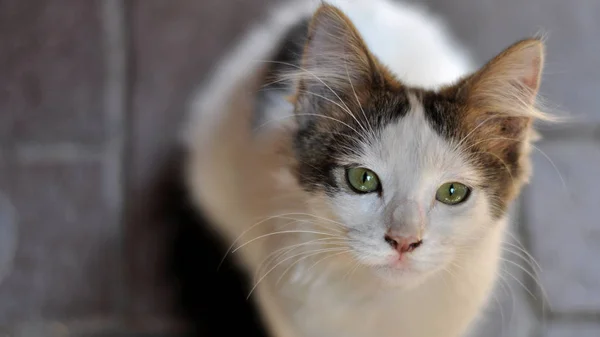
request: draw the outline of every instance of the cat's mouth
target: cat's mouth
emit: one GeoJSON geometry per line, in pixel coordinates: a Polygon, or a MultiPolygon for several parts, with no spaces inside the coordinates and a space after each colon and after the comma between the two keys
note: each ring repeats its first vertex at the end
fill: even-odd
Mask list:
{"type": "Polygon", "coordinates": [[[376,268],[375,271],[376,276],[383,280],[384,283],[390,286],[397,287],[412,287],[418,285],[422,281],[424,277],[423,273],[419,272],[407,264],[402,264],[392,263],[394,264],[389,264],[376,268]]]}
{"type": "Polygon", "coordinates": [[[409,248],[409,244],[404,248],[400,245],[387,244],[368,247],[363,246],[353,247],[355,260],[370,270],[374,276],[383,280],[385,284],[402,287],[420,283],[429,273],[426,267],[422,265],[420,260],[416,255],[420,255],[423,244],[423,240],[417,240],[418,243],[409,248]]]}
{"type": "Polygon", "coordinates": [[[420,283],[426,275],[427,275],[415,265],[416,262],[410,254],[401,255],[396,252],[392,251],[387,254],[376,259],[374,258],[369,260],[368,262],[363,259],[364,264],[373,271],[376,277],[382,279],[385,284],[395,287],[411,287],[420,283]]]}
{"type": "Polygon", "coordinates": [[[406,271],[411,269],[410,264],[411,264],[408,260],[408,258],[404,256],[399,256],[401,257],[394,257],[390,258],[390,262],[386,263],[388,267],[394,270],[402,271],[406,271]]]}

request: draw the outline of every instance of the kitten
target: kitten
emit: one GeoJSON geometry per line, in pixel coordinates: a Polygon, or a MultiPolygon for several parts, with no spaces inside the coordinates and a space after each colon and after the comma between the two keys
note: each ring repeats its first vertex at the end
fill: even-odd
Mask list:
{"type": "Polygon", "coordinates": [[[496,277],[503,234],[507,226],[507,210],[530,175],[529,144],[533,139],[533,120],[550,118],[535,106],[544,59],[543,42],[532,38],[517,42],[475,72],[467,56],[445,35],[443,26],[420,9],[381,0],[340,1],[317,4],[305,1],[290,1],[246,37],[223,63],[193,104],[186,135],[186,183],[194,204],[231,249],[227,252],[248,278],[247,288],[271,337],[362,337],[367,336],[452,337],[465,335],[485,304],[496,277]]]}

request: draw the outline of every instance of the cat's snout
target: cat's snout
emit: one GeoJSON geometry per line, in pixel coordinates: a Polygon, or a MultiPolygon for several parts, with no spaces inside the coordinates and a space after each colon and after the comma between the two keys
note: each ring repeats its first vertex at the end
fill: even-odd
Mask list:
{"type": "Polygon", "coordinates": [[[412,236],[407,237],[396,235],[389,233],[385,235],[385,240],[390,246],[401,254],[401,255],[412,251],[417,248],[422,244],[422,240],[416,237],[412,236]]]}

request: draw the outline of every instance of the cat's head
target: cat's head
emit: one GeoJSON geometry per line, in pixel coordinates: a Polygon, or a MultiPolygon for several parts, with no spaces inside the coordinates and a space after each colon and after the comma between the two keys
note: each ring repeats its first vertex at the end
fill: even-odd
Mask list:
{"type": "Polygon", "coordinates": [[[532,124],[535,119],[547,117],[534,107],[543,65],[544,45],[539,39],[529,39],[514,44],[477,71],[454,84],[434,91],[408,87],[396,79],[370,52],[350,20],[334,7],[323,5],[316,13],[310,27],[294,102],[298,127],[294,140],[295,176],[309,198],[313,214],[342,224],[352,253],[357,260],[390,278],[398,281],[419,279],[447,266],[461,247],[467,247],[490,231],[502,218],[529,175],[529,144],[533,135],[532,124]]]}

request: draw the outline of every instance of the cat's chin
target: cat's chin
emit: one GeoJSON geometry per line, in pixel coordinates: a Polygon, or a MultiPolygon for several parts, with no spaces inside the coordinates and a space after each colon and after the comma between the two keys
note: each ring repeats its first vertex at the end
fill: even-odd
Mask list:
{"type": "Polygon", "coordinates": [[[385,285],[392,287],[405,288],[410,289],[422,284],[429,274],[415,271],[408,268],[400,268],[392,266],[379,266],[374,269],[374,274],[382,280],[385,285]]]}

